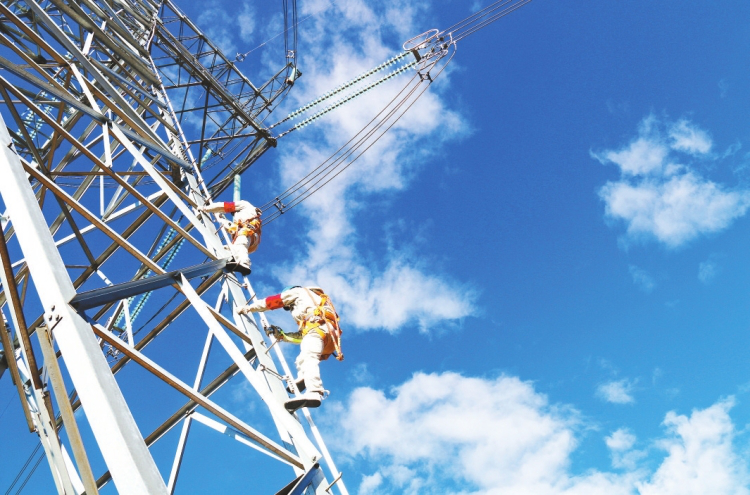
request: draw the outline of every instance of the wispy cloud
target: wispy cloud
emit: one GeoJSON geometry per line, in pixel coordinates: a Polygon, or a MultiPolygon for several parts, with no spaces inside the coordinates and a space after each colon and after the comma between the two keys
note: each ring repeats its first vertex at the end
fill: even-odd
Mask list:
{"type": "Polygon", "coordinates": [[[636,442],[636,436],[626,428],[620,428],[607,437],[605,437],[605,443],[610,450],[610,454],[613,468],[621,469],[636,470],[639,461],[648,454],[644,451],[632,449],[636,442]]]}
{"type": "MultiPolygon", "coordinates": [[[[374,246],[362,242],[364,229],[370,237],[387,238],[388,196],[405,192],[431,156],[445,143],[466,134],[467,127],[460,115],[445,104],[439,82],[366,154],[352,166],[294,211],[305,217],[304,241],[295,258],[275,272],[275,276],[283,282],[316,283],[331,293],[347,323],[362,329],[383,329],[394,332],[411,323],[424,331],[443,322],[454,322],[474,313],[475,291],[466,284],[450,278],[434,267],[436,261],[420,254],[406,238],[386,246],[386,254],[381,254],[386,241],[374,246]],[[379,203],[379,221],[363,220],[370,212],[366,204],[379,203]]],[[[401,49],[385,39],[405,39],[416,34],[416,19],[429,5],[425,3],[391,0],[374,6],[360,1],[330,3],[321,1],[306,4],[304,15],[312,13],[313,17],[303,25],[302,67],[305,75],[292,94],[298,103],[308,102],[335,86],[373,67],[401,49]]],[[[391,85],[385,85],[375,94],[367,94],[329,114],[314,126],[290,135],[297,142],[280,155],[280,179],[285,186],[296,182],[363,127],[407,80],[391,85]]]]}
{"type": "Polygon", "coordinates": [[[618,404],[627,404],[634,403],[633,390],[636,383],[625,378],[601,384],[596,388],[596,395],[607,402],[618,404]]]}
{"type": "Polygon", "coordinates": [[[709,153],[712,147],[712,140],[706,131],[699,128],[688,120],[683,119],[669,126],[668,133],[671,141],[670,144],[672,149],[686,153],[700,155],[709,153]]]}
{"type": "Polygon", "coordinates": [[[642,291],[646,293],[650,293],[655,289],[656,283],[652,276],[645,270],[634,265],[629,265],[629,271],[634,282],[642,291]]]}
{"type": "Polygon", "coordinates": [[[333,411],[327,418],[338,418],[331,426],[339,433],[335,449],[370,468],[364,470],[360,493],[398,494],[461,493],[476,495],[495,495],[513,493],[632,495],[639,492],[645,495],[687,493],[748,494],[747,462],[733,446],[734,426],[729,416],[732,401],[723,401],[706,409],[693,411],[689,416],[668,413],[664,422],[666,436],[645,442],[652,451],[654,444],[668,454],[654,465],[635,447],[637,439],[629,430],[621,428],[603,439],[613,456],[613,465],[619,473],[584,468],[580,474],[570,472],[571,458],[578,444],[578,431],[586,427],[579,413],[570,407],[549,404],[547,397],[535,391],[532,384],[507,375],[491,379],[468,377],[453,373],[418,374],[389,392],[370,388],[356,388],[345,402],[327,404],[333,411]]]}
{"type": "Polygon", "coordinates": [[[712,254],[708,259],[699,264],[698,273],[698,279],[704,284],[710,284],[721,271],[721,266],[719,263],[720,255],[716,254],[712,254]]]}
{"type": "Polygon", "coordinates": [[[713,143],[708,132],[686,119],[675,122],[660,121],[651,114],[640,123],[637,137],[620,149],[592,152],[591,156],[603,163],[613,163],[621,170],[620,180],[607,182],[598,192],[605,205],[605,213],[608,218],[624,222],[627,228],[626,238],[632,240],[653,238],[671,248],[679,247],[701,235],[722,231],[737,218],[745,214],[750,204],[750,191],[743,189],[731,190],[702,176],[692,165],[682,162],[692,160],[717,161],[722,158],[711,153],[713,143]]]}

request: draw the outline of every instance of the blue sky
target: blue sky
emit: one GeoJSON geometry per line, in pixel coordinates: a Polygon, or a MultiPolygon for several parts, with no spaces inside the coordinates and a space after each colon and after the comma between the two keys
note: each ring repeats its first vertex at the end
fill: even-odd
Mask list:
{"type": "MultiPolygon", "coordinates": [[[[331,394],[316,416],[351,493],[572,494],[737,494],[750,492],[749,437],[750,366],[747,360],[750,293],[750,266],[746,261],[750,180],[750,77],[747,73],[750,3],[737,1],[605,1],[554,2],[538,0],[461,42],[451,68],[380,144],[308,202],[265,229],[263,243],[253,258],[253,282],[261,293],[274,294],[287,285],[315,283],[328,290],[343,317],[345,361],[323,363],[323,379],[331,394]]],[[[401,42],[432,27],[444,28],[477,9],[471,2],[302,1],[299,64],[303,74],[278,117],[399,52],[401,42]]],[[[242,177],[249,201],[263,203],[307,172],[356,132],[405,80],[400,80],[283,139],[242,177]]],[[[278,18],[252,3],[215,1],[180,5],[230,53],[249,50],[279,31],[278,18]]],[[[254,52],[240,67],[256,83],[278,63],[278,46],[254,52]]],[[[238,380],[225,395],[250,421],[259,412],[238,380]]],[[[205,488],[196,469],[177,493],[206,493],[205,488]]],[[[22,426],[21,410],[13,403],[1,423],[22,426]]],[[[8,379],[0,381],[0,408],[5,406],[14,394],[8,379]]],[[[170,436],[154,452],[167,473],[170,436]]],[[[233,476],[224,480],[228,494],[247,481],[233,476]]],[[[221,451],[240,464],[242,450],[221,451]]],[[[274,323],[291,326],[284,314],[270,316],[274,323]]],[[[31,451],[34,439],[25,434],[17,438],[31,451]]],[[[40,487],[49,476],[41,467],[35,481],[40,487]]],[[[196,455],[189,461],[204,467],[210,462],[196,455]]]]}

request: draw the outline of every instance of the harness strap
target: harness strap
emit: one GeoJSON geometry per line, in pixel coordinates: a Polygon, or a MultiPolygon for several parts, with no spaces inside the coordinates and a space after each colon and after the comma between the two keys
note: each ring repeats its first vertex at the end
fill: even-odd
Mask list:
{"type": "MultiPolygon", "coordinates": [[[[339,317],[328,295],[322,292],[319,296],[321,300],[316,306],[311,315],[306,317],[301,320],[299,325],[300,331],[303,336],[314,329],[321,337],[325,343],[329,339],[331,340],[337,360],[343,360],[343,354],[341,350],[341,331],[339,325],[339,317]],[[330,332],[323,328],[325,324],[329,324],[332,330],[330,332]]],[[[315,305],[315,301],[310,290],[306,289],[311,300],[315,305]]],[[[322,359],[327,359],[331,353],[325,353],[322,359]]]]}
{"type": "Polygon", "coordinates": [[[231,241],[234,242],[239,236],[245,236],[249,238],[250,242],[247,249],[252,252],[252,248],[257,246],[260,242],[262,222],[260,218],[254,218],[247,221],[234,221],[230,229],[228,229],[233,236],[231,241]]]}

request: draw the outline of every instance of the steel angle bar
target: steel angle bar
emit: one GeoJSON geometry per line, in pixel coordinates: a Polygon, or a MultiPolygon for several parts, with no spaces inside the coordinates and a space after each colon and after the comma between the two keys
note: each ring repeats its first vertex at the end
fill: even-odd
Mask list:
{"type": "MultiPolygon", "coordinates": [[[[67,62],[64,57],[48,44],[46,40],[40,36],[38,32],[32,29],[23,21],[8,7],[3,4],[0,6],[0,10],[4,15],[6,20],[15,25],[21,32],[27,40],[35,44],[40,49],[48,54],[54,61],[56,63],[63,67],[67,62]]],[[[44,77],[49,77],[46,73],[44,77]]]]}
{"type": "Polygon", "coordinates": [[[79,311],[95,307],[168,286],[172,286],[180,275],[188,279],[210,275],[226,267],[228,259],[220,259],[211,262],[193,266],[138,280],[134,280],[119,284],[77,294],[69,303],[79,311]]]}
{"type": "Polygon", "coordinates": [[[249,336],[233,323],[213,308],[207,306],[212,315],[216,318],[216,320],[246,343],[248,346],[252,347],[253,343],[249,336]]]}
{"type": "MultiPolygon", "coordinates": [[[[138,98],[136,94],[126,86],[122,86],[118,85],[122,91],[132,98],[134,104],[145,113],[146,112],[165,126],[170,133],[176,134],[177,130],[170,124],[156,111],[150,107],[149,103],[138,98]]],[[[106,100],[107,96],[92,84],[91,89],[102,101],[106,100]]],[[[168,161],[180,160],[173,154],[170,154],[165,157],[168,161]]],[[[175,163],[185,168],[186,162],[177,161],[175,163]]],[[[160,154],[164,154],[161,151],[160,154]]]]}
{"type": "Polygon", "coordinates": [[[87,220],[129,253],[156,273],[161,274],[165,273],[165,270],[155,263],[119,234],[106,224],[100,220],[92,213],[78,202],[66,193],[55,183],[39,172],[31,167],[23,165],[25,170],[36,179],[42,183],[48,188],[57,196],[64,200],[69,206],[80,214],[87,220]]]}
{"type": "MultiPolygon", "coordinates": [[[[167,487],[170,493],[173,494],[181,468],[185,449],[192,424],[192,414],[184,418],[169,478],[167,483],[167,487]]],[[[199,390],[205,372],[205,368],[212,345],[213,337],[210,331],[206,335],[204,346],[196,374],[193,386],[194,390],[199,390]]],[[[217,302],[217,309],[220,309],[221,302],[224,295],[223,289],[217,302]]]]}
{"type": "MultiPolygon", "coordinates": [[[[122,46],[115,45],[111,38],[100,31],[98,27],[85,14],[81,16],[74,12],[70,6],[64,4],[58,0],[53,0],[57,7],[68,15],[77,23],[88,30],[98,34],[97,38],[115,54],[126,61],[136,73],[151,84],[156,84],[154,76],[148,69],[144,67],[141,61],[131,53],[124,50],[122,46]],[[90,28],[84,25],[80,23],[90,24],[90,28]]],[[[48,32],[80,62],[89,65],[88,59],[72,41],[63,30],[35,0],[25,0],[25,4],[29,6],[36,16],[39,23],[45,26],[48,32]]]]}
{"type": "MultiPolygon", "coordinates": [[[[104,221],[108,223],[124,215],[132,212],[138,208],[143,207],[143,203],[137,202],[121,209],[111,215],[104,221]]],[[[76,234],[69,234],[69,235],[60,239],[55,242],[55,246],[59,247],[67,243],[76,238],[76,234]]],[[[90,224],[80,229],[80,233],[85,234],[97,228],[93,225],[90,224]]],[[[151,194],[147,199],[150,202],[154,200],[158,197],[163,194],[161,191],[151,194]]],[[[26,262],[24,257],[13,263],[13,267],[15,268],[26,262]]],[[[50,175],[56,175],[54,172],[50,175]]]]}
{"type": "Polygon", "coordinates": [[[34,427],[26,399],[22,380],[20,375],[15,357],[15,350],[12,342],[10,338],[10,334],[5,324],[5,317],[0,313],[0,341],[2,345],[7,366],[11,374],[11,378],[17,389],[27,423],[30,432],[34,432],[34,427]]]}
{"type": "Polygon", "coordinates": [[[25,317],[23,311],[23,306],[20,300],[14,275],[11,266],[10,257],[4,235],[0,234],[0,264],[2,264],[2,269],[0,272],[0,279],[5,290],[7,301],[9,305],[11,316],[15,326],[24,356],[31,371],[31,379],[34,389],[42,391],[43,385],[37,371],[38,367],[29,335],[25,317]]]}
{"type": "MultiPolygon", "coordinates": [[[[150,446],[160,439],[199,406],[197,402],[190,400],[179,409],[144,439],[147,446],[150,446]]],[[[229,381],[240,369],[233,363],[206,386],[198,392],[205,397],[209,397],[215,392],[229,381]]],[[[97,480],[97,486],[100,488],[111,479],[108,471],[97,480]]],[[[255,351],[251,350],[245,353],[245,358],[250,362],[255,356],[255,351]]]]}
{"type": "Polygon", "coordinates": [[[75,290],[40,209],[31,206],[37,204],[33,192],[18,156],[8,148],[10,137],[0,115],[0,190],[3,200],[14,223],[17,239],[25,256],[42,305],[57,322],[54,333],[71,379],[80,397],[90,426],[105,461],[113,473],[113,477],[120,493],[137,493],[166,494],[166,486],[141,436],[137,426],[89,326],[67,303],[75,294],[75,290]]]}
{"type": "Polygon", "coordinates": [[[252,448],[292,467],[296,467],[295,465],[268,451],[260,448],[248,437],[239,431],[210,418],[198,412],[194,412],[190,414],[190,418],[199,422],[218,432],[228,436],[239,442],[252,448]]]}
{"type": "Polygon", "coordinates": [[[218,251],[220,247],[210,242],[213,238],[217,240],[204,223],[198,219],[188,206],[184,202],[172,189],[166,182],[167,182],[155,169],[151,163],[143,157],[139,151],[135,148],[130,140],[123,133],[119,127],[113,126],[112,131],[117,140],[125,147],[157,184],[168,196],[181,212],[188,220],[203,236],[206,243],[212,248],[218,251]]]}
{"type": "MultiPolygon", "coordinates": [[[[132,186],[121,178],[98,159],[86,146],[79,142],[57,123],[43,112],[39,111],[40,117],[55,128],[62,136],[77,148],[103,171],[121,185],[144,205],[155,213],[164,221],[168,223],[189,242],[200,249],[204,254],[210,257],[215,257],[213,253],[209,251],[200,243],[187,233],[183,229],[151,203],[132,186]]],[[[174,194],[159,173],[154,172],[152,176],[159,176],[157,182],[172,199],[174,194]],[[170,192],[167,192],[168,187],[170,192]]],[[[31,108],[37,108],[10,84],[5,84],[6,88],[24,101],[31,108]]],[[[49,183],[54,184],[53,189],[63,191],[53,182],[47,178],[39,180],[49,187],[49,183]]],[[[135,153],[142,161],[148,163],[130,143],[128,150],[135,153]]],[[[184,209],[190,213],[189,218],[197,219],[183,204],[184,209]]],[[[120,134],[120,139],[129,143],[129,141],[120,134]]],[[[0,83],[8,83],[1,76],[0,83]]],[[[33,174],[38,178],[39,174],[34,170],[33,174]]],[[[27,169],[33,170],[28,166],[27,169]]]]}
{"type": "Polygon", "coordinates": [[[71,405],[67,393],[60,367],[56,357],[48,327],[44,324],[37,334],[45,361],[45,363],[58,406],[81,478],[87,494],[96,495],[98,491],[96,485],[71,405]]]}
{"type": "MultiPolygon", "coordinates": [[[[26,394],[26,400],[32,415],[34,426],[48,462],[54,482],[60,495],[76,494],[70,474],[65,463],[61,445],[54,423],[54,417],[51,409],[44,406],[44,397],[41,390],[28,388],[26,394]]],[[[30,373],[24,362],[18,358],[19,371],[23,377],[29,377],[30,373]]]]}
{"type": "Polygon", "coordinates": [[[323,478],[322,472],[318,464],[316,463],[282,489],[275,494],[278,495],[303,495],[309,486],[314,483],[318,485],[322,482],[323,478]]]}
{"type": "MultiPolygon", "coordinates": [[[[170,324],[190,306],[190,302],[186,299],[174,309],[146,335],[135,345],[135,349],[140,351],[144,348],[163,332],[170,324]]],[[[214,275],[202,282],[196,291],[202,294],[214,285],[221,277],[221,273],[217,272],[214,275]]],[[[112,366],[112,372],[117,373],[123,366],[129,362],[129,358],[126,356],[112,366]]]]}
{"type": "MultiPolygon", "coordinates": [[[[98,122],[102,123],[107,119],[101,114],[96,112],[86,105],[75,99],[66,91],[64,87],[46,82],[18,66],[4,57],[0,56],[0,67],[21,78],[58,99],[60,101],[82,112],[98,122]]],[[[12,86],[7,80],[5,85],[12,86]]]]}
{"type": "Polygon", "coordinates": [[[92,325],[94,333],[121,352],[169,385],[242,433],[254,441],[297,467],[303,467],[302,461],[296,456],[283,447],[252,428],[204,396],[195,391],[189,386],[162,368],[153,361],[97,324],[92,325]]]}
{"type": "Polygon", "coordinates": [[[113,22],[107,22],[107,27],[112,30],[130,44],[136,48],[143,57],[147,56],[147,52],[142,48],[137,40],[133,36],[131,32],[122,22],[119,17],[106,2],[101,2],[101,5],[98,4],[89,0],[79,0],[80,4],[84,5],[87,7],[99,17],[113,22]]]}
{"type": "MultiPolygon", "coordinates": [[[[184,238],[199,249],[204,254],[213,258],[215,257],[213,253],[205,248],[201,243],[196,240],[157,207],[152,204],[132,186],[125,181],[103,164],[83,145],[73,138],[63,129],[58,126],[57,130],[63,134],[73,145],[83,150],[85,155],[97,165],[101,170],[114,179],[144,205],[172,227],[184,238]]],[[[26,165],[26,169],[47,187],[55,191],[60,191],[64,196],[69,197],[54,181],[43,176],[32,167],[26,165]]],[[[84,215],[93,224],[100,224],[104,225],[99,219],[93,220],[84,215]]],[[[162,183],[166,181],[157,173],[162,183]]],[[[170,194],[165,190],[164,192],[174,198],[174,193],[170,194]]],[[[74,209],[83,209],[82,207],[76,208],[76,206],[72,205],[74,209]]],[[[53,121],[47,117],[42,117],[51,122],[53,121]]],[[[73,202],[78,203],[74,198],[70,198],[73,202]]],[[[132,148],[136,153],[138,151],[132,148]]],[[[169,186],[164,184],[168,189],[169,186]]],[[[89,213],[92,218],[93,214],[89,213]]]]}
{"type": "MultiPolygon", "coordinates": [[[[158,136],[146,123],[143,119],[129,104],[103,74],[90,62],[88,58],[68,37],[64,32],[52,19],[43,8],[33,0],[26,0],[26,4],[34,11],[38,20],[56,40],[62,44],[82,67],[96,80],[108,97],[104,102],[110,110],[127,123],[133,130],[157,143],[165,156],[171,156],[171,152],[158,136]]],[[[153,84],[157,84],[158,80],[152,75],[146,79],[153,84]]]]}
{"type": "MultiPolygon", "coordinates": [[[[159,106],[166,109],[166,105],[157,98],[146,91],[134,81],[128,81],[126,78],[105,65],[101,62],[92,58],[91,61],[101,70],[105,72],[110,76],[129,88],[133,91],[135,91],[159,106]]],[[[121,88],[125,89],[122,85],[121,88]]]]}
{"type": "MultiPolygon", "coordinates": [[[[121,49],[126,49],[126,56],[132,57],[138,65],[142,62],[137,57],[145,58],[148,53],[132,36],[127,30],[120,30],[118,24],[113,24],[112,30],[124,38],[130,38],[122,40],[128,45],[124,47],[116,42],[114,38],[107,33],[92,19],[86,14],[79,4],[81,2],[66,2],[59,0],[48,0],[60,10],[71,18],[83,28],[118,55],[121,49]]],[[[104,14],[99,9],[91,9],[98,15],[104,14]]],[[[106,23],[107,28],[111,23],[106,23]]]]}
{"type": "Polygon", "coordinates": [[[169,151],[158,144],[113,122],[111,122],[114,131],[115,128],[119,130],[131,140],[136,142],[161,156],[166,160],[174,164],[179,166],[189,172],[192,172],[193,168],[189,163],[177,157],[169,151]]]}
{"type": "Polygon", "coordinates": [[[266,404],[277,425],[282,425],[294,440],[297,449],[302,457],[306,467],[313,463],[320,458],[320,454],[307,437],[301,424],[290,414],[285,410],[281,401],[273,395],[261,371],[257,371],[246,361],[242,359],[242,353],[213,316],[207,305],[198,295],[187,280],[182,276],[180,284],[182,290],[185,295],[216,338],[235,363],[239,366],[240,370],[266,404]]]}
{"type": "MultiPolygon", "coordinates": [[[[165,421],[150,434],[146,438],[146,444],[150,446],[162,437],[184,418],[197,408],[199,404],[192,400],[190,400],[165,421]]],[[[200,390],[200,394],[206,397],[210,397],[215,392],[229,381],[234,376],[239,372],[239,367],[233,362],[225,371],[220,374],[206,386],[200,390]]],[[[256,352],[252,349],[244,354],[244,358],[248,361],[253,361],[256,352]]]]}

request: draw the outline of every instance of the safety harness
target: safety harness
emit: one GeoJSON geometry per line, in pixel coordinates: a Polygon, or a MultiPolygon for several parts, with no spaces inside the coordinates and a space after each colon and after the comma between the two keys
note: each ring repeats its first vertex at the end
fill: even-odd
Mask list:
{"type": "Polygon", "coordinates": [[[247,221],[234,221],[227,227],[227,231],[232,237],[233,244],[237,238],[241,236],[246,236],[248,239],[248,252],[253,252],[259,244],[261,239],[261,231],[262,221],[257,217],[247,221]]]}
{"type": "MultiPolygon", "coordinates": [[[[285,333],[278,327],[269,327],[266,333],[271,333],[277,338],[291,343],[300,344],[304,336],[313,330],[320,335],[324,343],[324,348],[320,358],[325,361],[332,353],[340,362],[345,358],[341,349],[341,330],[339,324],[339,317],[329,297],[322,290],[305,288],[315,308],[299,320],[299,332],[285,333]],[[320,303],[316,305],[312,292],[320,296],[320,303]]],[[[280,294],[265,298],[266,309],[273,310],[284,307],[284,303],[280,294]]]]}
{"type": "MultiPolygon", "coordinates": [[[[226,227],[227,232],[232,236],[232,244],[239,236],[244,236],[248,238],[248,253],[254,252],[257,248],[261,239],[261,231],[262,221],[258,216],[249,220],[243,221],[233,220],[230,225],[226,227]]],[[[224,213],[236,214],[236,202],[223,202],[224,213]]],[[[260,214],[260,210],[256,207],[256,214],[260,214]]]]}
{"type": "Polygon", "coordinates": [[[314,329],[321,337],[324,343],[324,347],[321,359],[326,360],[332,353],[340,362],[345,358],[341,349],[341,330],[339,324],[339,317],[329,297],[322,290],[305,288],[314,304],[314,299],[311,292],[315,292],[319,296],[321,300],[319,304],[312,312],[299,322],[299,329],[303,337],[314,329]],[[329,331],[323,329],[327,322],[329,331]]]}

